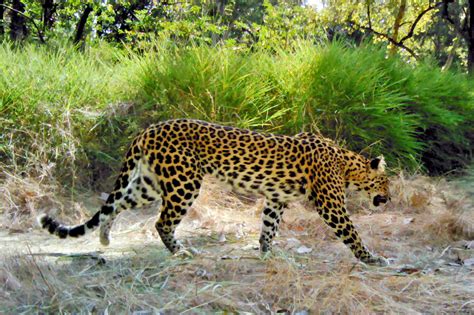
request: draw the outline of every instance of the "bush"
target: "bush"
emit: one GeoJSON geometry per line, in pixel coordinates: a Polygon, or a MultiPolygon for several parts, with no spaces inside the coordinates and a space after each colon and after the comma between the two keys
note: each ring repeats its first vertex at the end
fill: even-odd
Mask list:
{"type": "Polygon", "coordinates": [[[226,47],[199,46],[179,48],[168,42],[162,42],[140,54],[100,43],[80,53],[64,44],[54,49],[29,45],[16,50],[6,43],[0,45],[0,69],[4,75],[0,78],[0,147],[2,167],[14,168],[18,171],[31,171],[28,167],[56,163],[55,174],[70,183],[79,178],[83,183],[106,176],[119,164],[124,150],[138,129],[166,118],[191,117],[260,130],[290,134],[318,130],[357,151],[369,151],[370,155],[385,154],[391,165],[414,169],[423,161],[429,172],[441,173],[466,164],[473,148],[473,98],[470,87],[472,83],[464,74],[441,71],[428,62],[415,65],[406,64],[396,57],[387,58],[383,49],[368,45],[353,48],[338,42],[318,45],[302,42],[290,51],[272,47],[273,54],[266,51],[242,52],[226,47]]]}
{"type": "Polygon", "coordinates": [[[430,63],[422,63],[416,66],[407,64],[396,57],[387,58],[384,49],[368,45],[355,48],[337,42],[316,46],[303,41],[294,51],[277,50],[275,54],[265,52],[243,53],[226,48],[194,47],[176,50],[160,46],[141,60],[135,83],[137,96],[151,114],[152,120],[183,116],[235,124],[240,126],[286,133],[295,133],[305,130],[311,131],[316,129],[356,150],[370,150],[372,155],[384,153],[392,165],[399,163],[401,168],[417,168],[422,160],[429,171],[435,174],[443,173],[466,164],[473,147],[472,142],[473,100],[469,87],[471,83],[465,75],[453,72],[443,72],[430,63]]]}
{"type": "Polygon", "coordinates": [[[4,167],[15,168],[17,172],[33,172],[35,168],[52,163],[56,163],[56,175],[75,181],[75,175],[78,168],[84,171],[90,158],[88,148],[96,147],[102,136],[94,132],[96,125],[101,121],[108,106],[121,100],[120,88],[117,82],[116,68],[117,54],[121,52],[103,44],[84,53],[78,52],[71,47],[63,45],[54,49],[42,46],[26,45],[15,49],[5,42],[0,47],[0,70],[2,74],[0,78],[0,143],[1,161],[4,167]]]}

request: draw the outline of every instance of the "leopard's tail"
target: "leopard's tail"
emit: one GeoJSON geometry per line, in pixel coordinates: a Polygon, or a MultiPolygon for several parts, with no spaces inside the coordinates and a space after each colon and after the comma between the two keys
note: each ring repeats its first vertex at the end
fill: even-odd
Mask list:
{"type": "Polygon", "coordinates": [[[46,214],[43,214],[37,217],[37,221],[42,228],[47,230],[52,234],[64,239],[68,237],[81,237],[97,229],[102,223],[107,221],[107,219],[113,218],[117,213],[117,204],[116,202],[121,200],[123,195],[120,188],[124,176],[129,176],[126,174],[121,174],[116,183],[116,189],[108,197],[106,202],[89,220],[82,224],[69,226],[61,223],[52,217],[46,214]]]}
{"type": "Polygon", "coordinates": [[[61,223],[57,221],[53,218],[46,214],[43,214],[38,217],[38,222],[42,228],[48,230],[52,234],[57,236],[60,238],[75,237],[79,237],[83,236],[96,229],[100,225],[100,221],[101,209],[95,215],[86,222],[82,224],[78,225],[68,226],[61,223]]]}
{"type": "Polygon", "coordinates": [[[80,237],[90,233],[99,227],[101,223],[114,216],[116,211],[117,205],[115,204],[117,197],[121,196],[120,187],[121,181],[124,174],[123,174],[117,179],[116,186],[117,190],[110,194],[106,202],[89,220],[82,224],[69,226],[61,223],[52,217],[46,214],[43,214],[37,217],[37,221],[42,228],[47,230],[52,234],[57,236],[63,239],[69,237],[80,237]]]}
{"type": "MultiPolygon", "coordinates": [[[[42,228],[47,230],[52,234],[60,238],[75,237],[81,237],[98,228],[101,224],[109,221],[115,217],[121,209],[132,208],[136,207],[138,204],[134,197],[138,192],[134,188],[140,180],[140,173],[141,169],[138,165],[142,153],[140,147],[137,143],[141,138],[139,135],[134,141],[126,156],[126,161],[119,176],[117,178],[113,192],[109,196],[105,203],[97,213],[86,222],[82,224],[70,226],[62,224],[47,214],[39,215],[38,222],[42,228]],[[122,203],[122,207],[118,206],[122,203]]],[[[106,241],[104,245],[109,244],[106,241]]],[[[101,242],[103,241],[101,237],[101,242]]]]}

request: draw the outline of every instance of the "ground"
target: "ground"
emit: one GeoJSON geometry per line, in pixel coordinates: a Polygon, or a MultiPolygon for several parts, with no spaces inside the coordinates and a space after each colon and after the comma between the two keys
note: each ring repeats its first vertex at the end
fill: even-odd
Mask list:
{"type": "Polygon", "coordinates": [[[69,223],[78,222],[92,214],[100,206],[99,193],[86,192],[75,196],[74,202],[62,203],[45,187],[26,179],[5,179],[2,188],[3,217],[0,233],[0,284],[0,313],[37,312],[83,312],[152,314],[157,313],[207,313],[211,311],[233,311],[259,313],[290,313],[305,314],[317,312],[336,313],[474,313],[474,305],[474,211],[472,205],[472,193],[442,179],[399,175],[393,177],[392,203],[375,212],[370,212],[358,196],[351,196],[349,208],[352,218],[370,249],[391,259],[392,263],[389,267],[373,267],[357,262],[348,249],[336,239],[308,204],[292,203],[285,213],[280,234],[277,238],[273,256],[262,259],[258,251],[261,199],[237,195],[223,188],[211,179],[207,179],[200,196],[189,214],[178,229],[178,236],[188,248],[195,248],[198,252],[192,257],[170,255],[161,242],[154,228],[156,210],[152,208],[121,213],[113,229],[111,245],[106,248],[100,245],[97,232],[80,239],[60,240],[34,226],[34,216],[46,209],[55,208],[60,217],[69,223]],[[64,210],[67,203],[74,209],[64,210]]]}

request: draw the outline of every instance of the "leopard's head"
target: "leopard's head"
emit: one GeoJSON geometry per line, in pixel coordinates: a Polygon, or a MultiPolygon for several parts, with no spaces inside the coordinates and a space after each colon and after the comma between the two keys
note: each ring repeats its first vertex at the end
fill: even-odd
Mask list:
{"type": "Polygon", "coordinates": [[[383,155],[370,160],[366,160],[365,165],[359,169],[356,176],[354,176],[350,182],[349,188],[351,188],[364,193],[370,200],[373,206],[377,207],[388,202],[390,200],[389,189],[389,182],[388,177],[385,171],[386,164],[383,155]]]}

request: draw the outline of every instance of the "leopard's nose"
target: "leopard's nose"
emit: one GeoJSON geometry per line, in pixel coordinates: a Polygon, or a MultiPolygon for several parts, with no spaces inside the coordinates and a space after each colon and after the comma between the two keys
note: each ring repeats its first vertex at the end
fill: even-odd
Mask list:
{"type": "Polygon", "coordinates": [[[374,206],[378,206],[382,203],[386,203],[388,200],[389,199],[385,196],[378,195],[374,197],[373,202],[374,206]]]}

